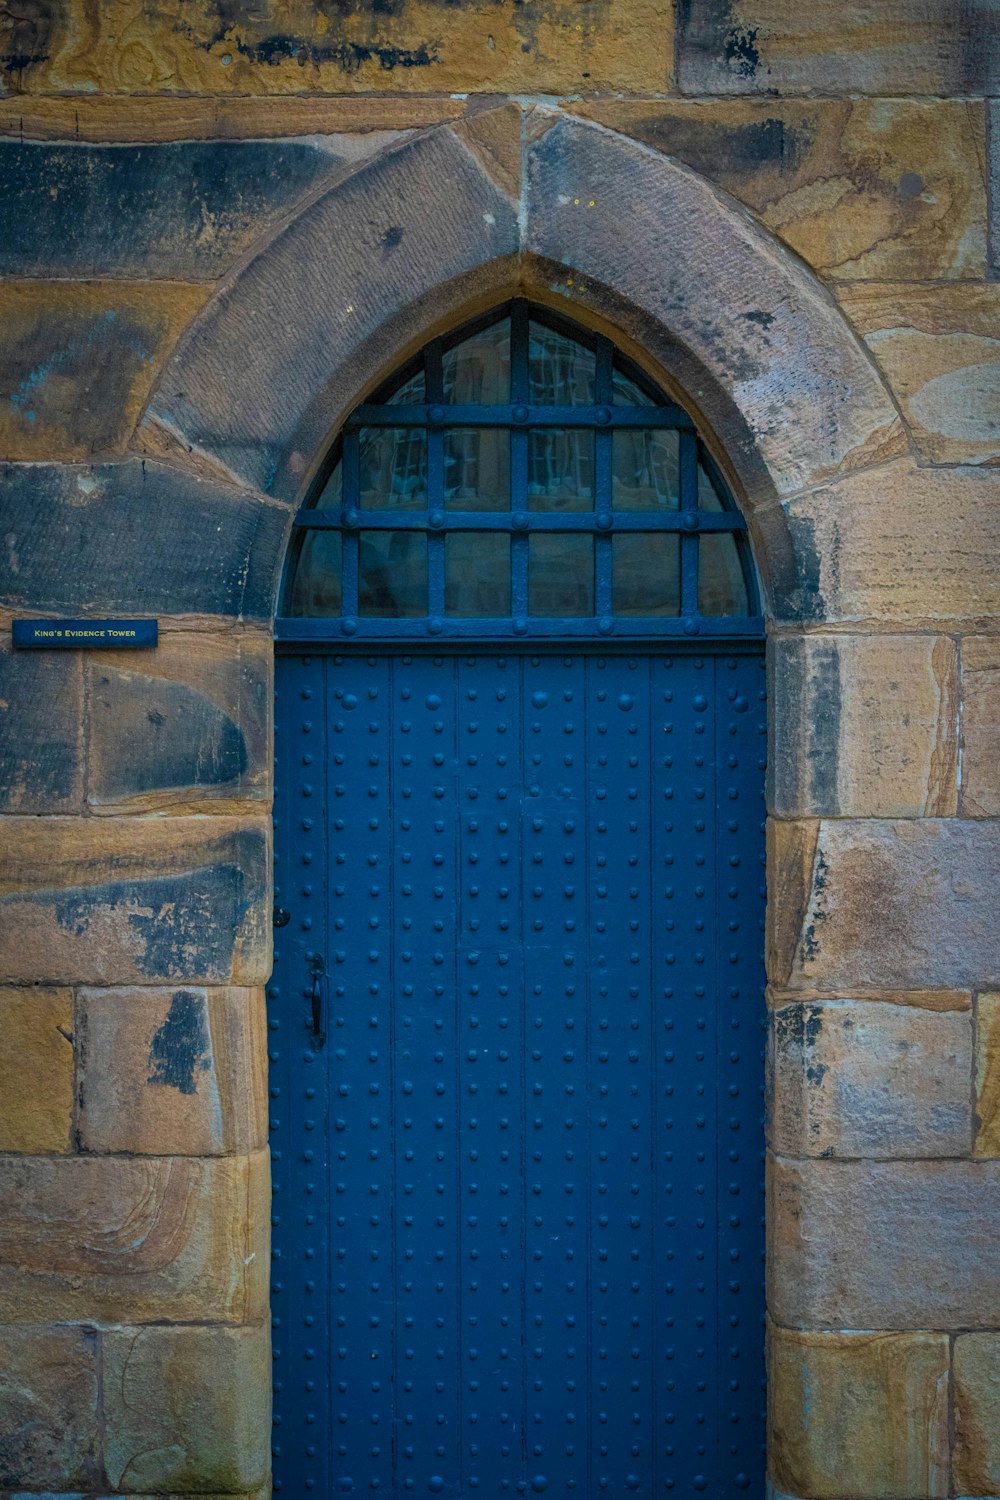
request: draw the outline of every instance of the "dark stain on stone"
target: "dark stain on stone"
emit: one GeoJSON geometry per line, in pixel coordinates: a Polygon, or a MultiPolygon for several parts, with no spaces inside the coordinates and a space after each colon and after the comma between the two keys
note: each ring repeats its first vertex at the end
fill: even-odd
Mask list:
{"type": "Polygon", "coordinates": [[[820,586],[821,572],[819,551],[816,544],[814,520],[809,516],[789,514],[788,525],[794,548],[795,564],[786,577],[775,581],[775,606],[784,617],[805,620],[817,620],[824,617],[826,606],[820,586]]]}
{"type": "Polygon", "coordinates": [[[398,226],[391,226],[385,230],[381,238],[381,242],[385,252],[390,252],[399,246],[402,241],[404,232],[402,228],[398,226]]]}
{"type": "Polygon", "coordinates": [[[817,958],[821,950],[817,929],[828,918],[821,899],[827,886],[829,867],[824,855],[820,850],[817,855],[813,878],[813,892],[812,897],[813,919],[806,927],[803,934],[802,945],[803,960],[808,962],[817,958]]]}
{"type": "Polygon", "coordinates": [[[173,995],[168,1015],[153,1037],[149,1055],[150,1072],[148,1078],[150,1084],[173,1087],[183,1094],[191,1095],[197,1092],[196,1072],[209,1070],[211,1066],[210,1043],[203,1000],[198,994],[180,989],[173,995]]]}
{"type": "Polygon", "coordinates": [[[915,172],[904,172],[901,177],[898,186],[900,196],[905,199],[913,199],[917,197],[924,191],[925,183],[921,175],[915,172]]]}
{"type": "Polygon", "coordinates": [[[245,735],[233,718],[202,692],[185,683],[110,668],[103,671],[92,696],[91,731],[94,754],[93,792],[100,800],[116,801],[159,789],[218,787],[239,783],[246,774],[249,760],[245,735]]]}
{"type": "MultiPolygon", "coordinates": [[[[348,75],[356,74],[365,63],[376,62],[385,71],[431,66],[439,62],[438,43],[430,40],[413,47],[401,47],[374,40],[364,42],[339,38],[334,34],[329,41],[291,31],[274,31],[267,29],[276,7],[261,8],[238,0],[217,0],[210,10],[215,26],[203,34],[189,23],[181,22],[174,27],[205,51],[226,43],[253,65],[276,66],[290,60],[302,67],[332,64],[348,75]]],[[[314,12],[333,25],[351,16],[373,16],[381,20],[399,17],[406,9],[406,0],[332,0],[320,0],[314,12]]]]}
{"type": "Polygon", "coordinates": [[[0,6],[0,72],[20,76],[28,69],[46,62],[50,56],[52,36],[56,21],[55,7],[50,0],[16,0],[13,4],[0,6]]]}
{"type": "Polygon", "coordinates": [[[774,323],[775,319],[774,315],[758,309],[743,313],[744,320],[757,324],[763,329],[767,329],[774,323]]]}
{"type": "Polygon", "coordinates": [[[810,666],[811,680],[799,701],[808,705],[809,722],[803,727],[808,748],[808,793],[810,806],[833,811],[839,806],[838,777],[842,691],[839,648],[835,642],[816,643],[812,652],[810,666]]]}
{"type": "Polygon", "coordinates": [[[727,63],[734,66],[739,77],[751,78],[755,76],[761,60],[756,47],[759,28],[749,28],[742,30],[734,27],[725,38],[724,47],[724,56],[727,63]]]}
{"type": "Polygon", "coordinates": [[[816,133],[805,124],[792,127],[779,116],[738,124],[692,115],[656,114],[643,121],[636,133],[665,153],[683,162],[716,182],[769,168],[794,177],[813,144],[816,133]]]}
{"type": "Polygon", "coordinates": [[[81,799],[81,756],[78,728],[82,720],[82,691],[73,660],[62,661],[62,653],[0,652],[0,812],[30,814],[71,810],[81,799]]]}

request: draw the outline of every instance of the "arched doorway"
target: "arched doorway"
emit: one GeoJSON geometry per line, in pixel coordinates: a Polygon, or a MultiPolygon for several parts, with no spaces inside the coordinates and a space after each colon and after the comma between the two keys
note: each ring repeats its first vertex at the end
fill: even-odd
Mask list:
{"type": "Polygon", "coordinates": [[[269,993],[274,1180],[275,1487],[286,1491],[485,1494],[760,1489],[763,1483],[763,696],[762,624],[744,523],[690,417],[601,337],[519,299],[428,345],[346,423],[298,520],[278,627],[275,975],[269,993]]]}

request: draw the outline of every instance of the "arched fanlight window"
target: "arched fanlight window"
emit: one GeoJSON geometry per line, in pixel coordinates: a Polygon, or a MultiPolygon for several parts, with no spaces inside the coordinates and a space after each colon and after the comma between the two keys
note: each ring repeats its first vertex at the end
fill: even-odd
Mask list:
{"type": "Polygon", "coordinates": [[[278,630],[284,640],[622,638],[759,635],[763,627],[744,520],[688,416],[604,338],[519,299],[431,344],[372,399],[356,409],[338,436],[320,481],[297,517],[278,630]]]}

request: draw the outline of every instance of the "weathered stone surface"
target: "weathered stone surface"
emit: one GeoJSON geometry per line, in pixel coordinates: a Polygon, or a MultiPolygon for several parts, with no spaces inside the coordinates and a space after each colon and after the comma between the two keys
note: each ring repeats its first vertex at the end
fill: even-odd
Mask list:
{"type": "Polygon", "coordinates": [[[988,122],[989,201],[988,258],[990,270],[994,277],[1000,276],[1000,99],[987,100],[988,122]]]}
{"type": "MultiPolygon", "coordinates": [[[[911,1006],[919,1009],[937,1012],[972,1010],[972,991],[937,988],[926,990],[916,989],[900,990],[888,988],[870,989],[854,995],[846,988],[834,993],[810,993],[808,998],[811,1004],[826,1001],[857,1000],[869,1003],[878,1002],[895,1006],[911,1006]]],[[[797,1003],[802,999],[800,992],[769,985],[767,991],[768,1006],[772,1009],[780,1009],[788,1004],[797,1003]]],[[[790,824],[777,826],[794,828],[801,825],[790,824]]]]}
{"type": "Polygon", "coordinates": [[[55,6],[21,7],[2,47],[0,65],[12,89],[29,92],[246,94],[459,92],[472,90],[558,93],[566,91],[630,89],[661,91],[669,86],[673,52],[672,6],[665,0],[637,0],[582,9],[572,0],[530,0],[514,8],[499,8],[485,0],[454,7],[435,0],[412,0],[408,5],[346,5],[330,0],[224,0],[187,0],[180,10],[139,0],[105,0],[97,9],[75,0],[55,6]]]}
{"type": "Polygon", "coordinates": [[[1000,639],[993,637],[967,637],[962,643],[963,728],[963,769],[960,808],[964,817],[1000,817],[1000,639]]]}
{"type": "Polygon", "coordinates": [[[122,451],[149,392],[158,366],[205,299],[207,288],[176,283],[72,283],[63,281],[0,283],[0,455],[11,460],[91,459],[96,454],[122,451]]]}
{"type": "Polygon", "coordinates": [[[340,158],[315,141],[251,142],[227,141],[118,146],[34,143],[0,139],[0,176],[10,185],[0,205],[0,271],[3,275],[216,277],[275,221],[337,169],[340,158]]]}
{"type": "Polygon", "coordinates": [[[819,991],[948,987],[976,989],[1000,984],[1000,954],[996,941],[996,894],[1000,886],[1000,823],[953,820],[885,821],[870,819],[774,825],[771,835],[769,871],[771,906],[782,905],[769,914],[769,976],[774,985],[819,991]]]}
{"type": "Polygon", "coordinates": [[[976,1131],[973,1155],[980,1158],[1000,1158],[1000,993],[986,993],[979,996],[976,1005],[976,1051],[975,1055],[976,1131]]]}
{"type": "Polygon", "coordinates": [[[264,1147],[267,1138],[266,1095],[267,1061],[263,991],[248,989],[136,989],[98,990],[83,988],[78,995],[80,1142],[85,1151],[204,1156],[228,1152],[247,1153],[264,1147]]]}
{"type": "Polygon", "coordinates": [[[819,1329],[942,1329],[994,1327],[1000,1319],[1000,1265],[996,1253],[996,1227],[1000,1204],[1000,1163],[991,1161],[793,1161],[777,1158],[769,1166],[768,1304],[773,1318],[781,1325],[819,1329]]]}
{"type": "Polygon", "coordinates": [[[97,1333],[85,1328],[31,1327],[0,1327],[0,1484],[6,1487],[30,1484],[35,1492],[42,1485],[99,1487],[101,1479],[99,1444],[97,1333]]]}
{"type": "Polygon", "coordinates": [[[960,1494],[972,1496],[986,1496],[1000,1492],[1000,1342],[1000,1335],[995,1333],[961,1335],[955,1340],[954,1359],[954,1393],[955,1415],[954,1480],[960,1494]]]}
{"type": "Polygon", "coordinates": [[[10,817],[4,821],[6,848],[0,895],[0,975],[14,982],[113,983],[262,983],[270,968],[269,824],[236,818],[104,819],[38,819],[10,817]]]}
{"type": "Polygon", "coordinates": [[[993,0],[965,0],[959,5],[935,0],[881,0],[877,7],[860,0],[814,0],[807,6],[777,0],[684,0],[678,15],[678,81],[684,93],[852,93],[876,95],[975,95],[995,93],[1000,86],[1000,25],[993,0]]]}
{"type": "Polygon", "coordinates": [[[845,1496],[865,1496],[872,1500],[896,1500],[900,1497],[942,1497],[948,1494],[948,1340],[946,1335],[866,1333],[802,1333],[774,1328],[771,1338],[769,1467],[776,1483],[793,1495],[832,1500],[845,1496]]]}
{"type": "Polygon", "coordinates": [[[36,1153],[67,1152],[71,1147],[74,1093],[74,1014],[72,993],[67,989],[0,987],[0,1036],[4,1037],[0,1054],[0,1152],[36,1153]]]}
{"type": "MultiPolygon", "coordinates": [[[[778,492],[785,495],[842,469],[872,461],[877,454],[898,451],[902,437],[894,410],[862,351],[835,317],[813,279],[775,245],[772,238],[689,171],[639,146],[564,117],[529,148],[527,248],[548,261],[571,267],[569,298],[583,310],[602,305],[595,288],[610,287],[666,330],[703,371],[682,382],[708,400],[706,371],[743,415],[778,492]]],[[[739,452],[731,416],[720,408],[705,414],[728,451],[739,452]]]]}
{"type": "Polygon", "coordinates": [[[192,811],[247,810],[270,797],[272,754],[269,729],[273,648],[269,635],[241,632],[225,634],[164,633],[157,650],[92,654],[86,664],[88,715],[88,804],[97,812],[192,811]]]}
{"type": "Polygon", "coordinates": [[[949,100],[774,100],[590,100],[570,107],[684,162],[747,205],[775,233],[826,278],[848,283],[857,278],[922,279],[981,276],[985,265],[987,205],[982,170],[985,153],[984,104],[949,100]]]}
{"type": "Polygon", "coordinates": [[[777,1153],[792,1157],[928,1158],[968,1155],[971,1137],[972,1016],[966,1011],[939,1012],[881,1002],[836,1001],[798,1004],[783,1008],[772,1014],[769,1142],[777,1153]]]}
{"type": "MultiPolygon", "coordinates": [[[[0,1500],[190,1500],[191,1491],[183,1495],[166,1495],[162,1494],[140,1496],[132,1494],[112,1496],[103,1491],[100,1496],[87,1496],[77,1492],[70,1494],[47,1491],[41,1495],[36,1491],[29,1492],[20,1490],[15,1492],[7,1491],[0,1492],[0,1500]]],[[[255,1490],[251,1493],[243,1492],[237,1496],[231,1493],[209,1495],[198,1491],[198,1500],[271,1500],[272,1492],[270,1482],[263,1487],[255,1490]]]]}
{"type": "Polygon", "coordinates": [[[428,126],[463,115],[467,106],[464,99],[443,97],[403,98],[284,96],[278,109],[268,96],[249,97],[91,96],[83,95],[44,97],[19,94],[0,100],[0,134],[30,140],[101,143],[147,143],[185,140],[256,139],[368,133],[428,126]]]}
{"type": "Polygon", "coordinates": [[[10,649],[9,621],[3,621],[0,655],[0,812],[33,814],[83,811],[83,715],[82,664],[76,653],[15,652],[10,649]]]}
{"type": "Polygon", "coordinates": [[[954,816],[957,806],[959,679],[957,646],[948,637],[876,635],[812,635],[774,638],[771,650],[771,747],[769,757],[769,803],[778,816],[954,816]]]}
{"type": "Polygon", "coordinates": [[[270,618],[287,517],[283,508],[163,463],[136,460],[84,468],[54,465],[0,465],[5,544],[0,564],[0,601],[16,609],[69,614],[88,612],[98,616],[159,613],[239,615],[253,620],[270,618]]]}
{"type": "MultiPolygon", "coordinates": [[[[893,623],[954,620],[990,621],[1000,610],[1000,475],[988,468],[924,469],[903,460],[840,480],[787,503],[783,519],[792,533],[794,565],[773,583],[773,610],[779,620],[875,621],[893,623]]],[[[769,516],[761,511],[756,522],[766,548],[769,534],[769,516]]]]}
{"type": "Polygon", "coordinates": [[[476,156],[445,126],[375,158],[301,213],[211,306],[169,368],[150,408],[152,418],[262,489],[298,497],[306,469],[372,376],[386,373],[387,341],[379,332],[392,312],[418,303],[443,284],[517,251],[517,209],[476,156]],[[247,339],[253,339],[254,359],[246,360],[247,339]],[[364,368],[355,367],[362,349],[364,368]]]}
{"type": "Polygon", "coordinates": [[[109,1331],[104,1338],[106,1422],[105,1462],[112,1485],[125,1491],[218,1490],[229,1493],[254,1487],[267,1474],[270,1445],[270,1344],[266,1326],[243,1328],[126,1328],[109,1331]]]}
{"type": "Polygon", "coordinates": [[[55,1157],[0,1157],[0,1319],[13,1324],[94,1319],[116,1322],[203,1321],[244,1322],[261,1318],[266,1306],[269,1169],[266,1151],[247,1157],[197,1158],[55,1157]]]}
{"type": "Polygon", "coordinates": [[[1000,458],[1000,286],[958,284],[923,289],[905,285],[862,284],[839,289],[838,297],[842,307],[869,347],[899,400],[922,460],[935,463],[996,463],[1000,458]]]}

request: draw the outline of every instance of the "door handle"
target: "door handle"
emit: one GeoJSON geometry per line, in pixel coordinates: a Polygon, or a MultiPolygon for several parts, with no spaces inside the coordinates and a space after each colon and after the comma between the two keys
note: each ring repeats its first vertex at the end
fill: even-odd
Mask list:
{"type": "Polygon", "coordinates": [[[326,972],[325,963],[320,953],[313,953],[310,963],[310,971],[312,978],[311,997],[312,1033],[314,1045],[318,1048],[323,1046],[326,1035],[323,1025],[323,994],[322,987],[326,972]]]}

